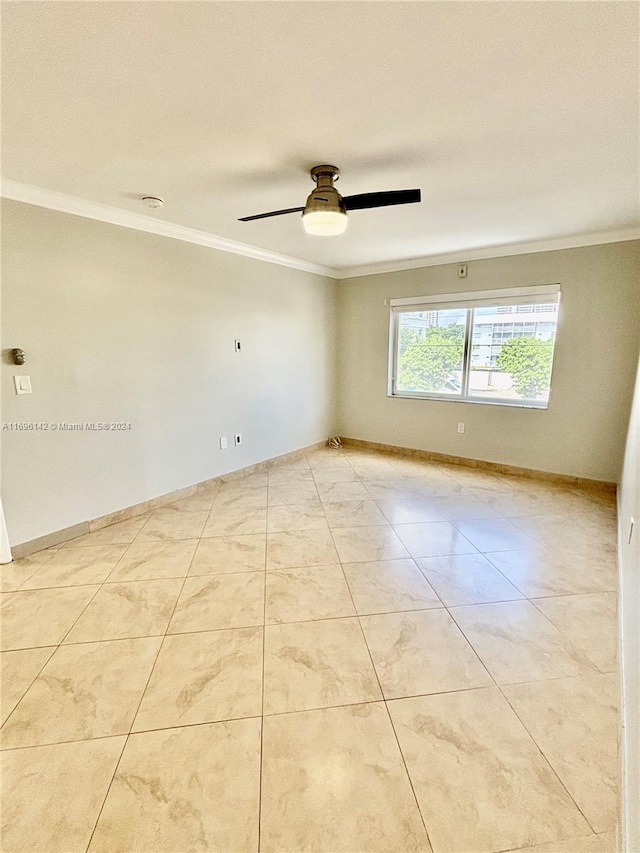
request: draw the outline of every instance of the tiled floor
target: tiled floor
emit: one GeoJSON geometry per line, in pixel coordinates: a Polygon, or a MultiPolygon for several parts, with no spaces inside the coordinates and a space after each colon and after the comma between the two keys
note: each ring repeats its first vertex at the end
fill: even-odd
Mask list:
{"type": "Polygon", "coordinates": [[[606,497],[534,481],[355,450],[323,450],[98,531],[2,568],[2,850],[6,853],[189,853],[193,851],[362,853],[428,851],[436,853],[614,853],[617,821],[617,731],[615,507],[606,497]]]}

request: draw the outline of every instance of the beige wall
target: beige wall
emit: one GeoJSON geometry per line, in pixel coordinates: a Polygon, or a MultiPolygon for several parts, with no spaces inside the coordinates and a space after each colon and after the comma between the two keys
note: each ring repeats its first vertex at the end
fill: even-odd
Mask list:
{"type": "Polygon", "coordinates": [[[629,242],[592,247],[475,261],[468,264],[468,279],[457,279],[457,265],[444,265],[344,280],[339,283],[338,298],[339,333],[339,387],[338,432],[344,436],[608,481],[619,480],[638,349],[638,331],[640,327],[639,242],[629,242]],[[393,398],[387,397],[389,309],[383,301],[390,298],[557,283],[562,284],[562,299],[550,404],[548,411],[490,405],[393,398]],[[465,421],[466,433],[457,435],[457,421],[465,421]]]}
{"type": "Polygon", "coordinates": [[[12,202],[3,203],[3,422],[114,421],[132,423],[131,432],[2,432],[3,498],[12,545],[324,439],[334,427],[335,281],[227,253],[12,202]],[[16,396],[12,376],[23,372],[31,375],[33,395],[16,396]],[[22,369],[8,363],[6,349],[23,347],[29,360],[22,369]],[[232,433],[243,433],[243,446],[233,448],[232,433]],[[230,448],[221,452],[217,439],[228,435],[230,448]],[[234,353],[234,338],[242,338],[243,353],[234,353]]]}
{"type": "Polygon", "coordinates": [[[619,555],[620,577],[620,632],[623,710],[622,721],[623,789],[623,850],[627,853],[634,853],[640,849],[640,487],[640,367],[639,363],[634,398],[628,433],[621,487],[619,491],[619,555]],[[634,523],[632,535],[630,530],[632,519],[634,523]]]}

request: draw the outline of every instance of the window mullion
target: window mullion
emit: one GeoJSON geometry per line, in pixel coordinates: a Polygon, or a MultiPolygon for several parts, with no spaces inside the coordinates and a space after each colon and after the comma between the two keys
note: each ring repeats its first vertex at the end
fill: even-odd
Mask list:
{"type": "Polygon", "coordinates": [[[468,398],[470,374],[471,346],[471,331],[473,326],[475,309],[469,308],[466,313],[465,335],[464,339],[463,358],[462,383],[462,399],[468,398]]]}

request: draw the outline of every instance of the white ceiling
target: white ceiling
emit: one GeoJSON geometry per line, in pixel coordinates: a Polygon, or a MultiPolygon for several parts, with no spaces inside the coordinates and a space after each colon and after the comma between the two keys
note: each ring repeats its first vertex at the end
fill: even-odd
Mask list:
{"type": "Polygon", "coordinates": [[[145,193],[164,197],[166,206],[153,217],[319,264],[340,268],[596,232],[615,232],[638,225],[638,14],[636,2],[299,2],[3,2],[3,177],[138,213],[146,213],[138,199],[145,193]],[[326,161],[342,168],[339,190],[345,194],[421,186],[423,204],[351,213],[348,233],[336,239],[305,236],[297,215],[246,223],[236,222],[240,216],[303,204],[312,184],[306,170],[326,161]]]}

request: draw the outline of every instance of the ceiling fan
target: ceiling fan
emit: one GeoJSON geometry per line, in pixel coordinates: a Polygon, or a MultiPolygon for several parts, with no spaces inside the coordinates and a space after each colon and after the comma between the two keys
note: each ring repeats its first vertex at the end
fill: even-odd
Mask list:
{"type": "Polygon", "coordinates": [[[302,220],[305,231],[310,234],[320,236],[334,236],[345,232],[348,222],[348,211],[421,202],[421,189],[400,190],[366,193],[344,197],[334,188],[334,182],[339,179],[340,171],[337,167],[330,165],[319,165],[311,168],[310,173],[317,186],[307,198],[305,206],[279,210],[241,218],[237,221],[249,221],[293,213],[302,212],[302,220]]]}

